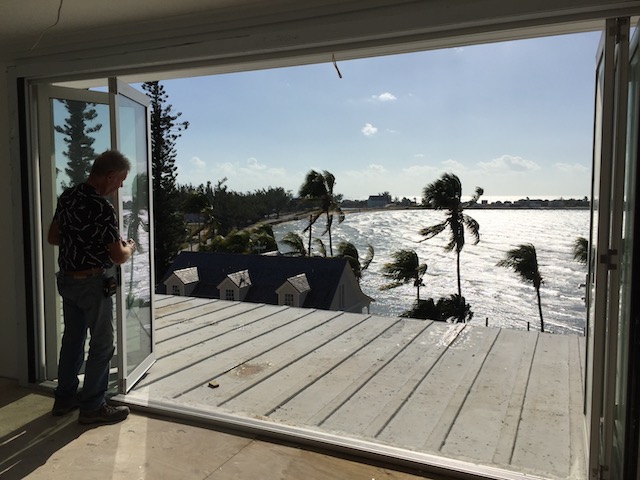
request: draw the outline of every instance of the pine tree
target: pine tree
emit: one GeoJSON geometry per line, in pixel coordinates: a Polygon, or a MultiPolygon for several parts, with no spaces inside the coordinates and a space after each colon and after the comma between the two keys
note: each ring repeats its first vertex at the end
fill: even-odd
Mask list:
{"type": "Polygon", "coordinates": [[[189,123],[185,121],[178,121],[181,112],[174,113],[172,105],[168,103],[168,95],[162,85],[156,82],[145,82],[142,87],[151,99],[151,138],[152,160],[152,182],[154,197],[154,238],[156,279],[159,283],[167,269],[179,251],[185,238],[185,224],[182,214],[179,210],[178,190],[176,185],[177,169],[175,165],[176,151],[176,142],[182,131],[188,129],[189,123]]]}
{"type": "Polygon", "coordinates": [[[89,174],[93,162],[97,155],[92,146],[96,139],[89,135],[100,130],[103,124],[97,124],[88,128],[87,123],[95,119],[97,114],[93,103],[71,100],[59,100],[65,107],[69,115],[66,119],[64,126],[58,125],[54,126],[56,132],[61,133],[67,146],[67,150],[62,153],[69,159],[65,171],[69,178],[69,184],[62,183],[63,188],[75,186],[85,181],[89,174]]]}

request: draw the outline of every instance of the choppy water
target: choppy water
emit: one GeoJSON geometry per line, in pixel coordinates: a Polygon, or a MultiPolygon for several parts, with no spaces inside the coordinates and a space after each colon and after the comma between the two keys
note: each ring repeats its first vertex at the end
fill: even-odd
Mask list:
{"type": "MultiPolygon", "coordinates": [[[[573,261],[572,245],[577,236],[588,237],[589,215],[588,210],[485,210],[468,210],[468,213],[480,223],[481,241],[476,245],[470,243],[469,236],[461,255],[462,292],[474,312],[473,323],[483,323],[488,318],[489,325],[526,330],[529,321],[533,330],[539,328],[537,301],[532,285],[521,282],[516,274],[507,269],[495,266],[507,250],[523,243],[533,243],[537,251],[540,272],[544,280],[541,293],[545,330],[557,333],[583,333],[586,314],[583,298],[586,266],[573,261]]],[[[345,222],[332,228],[333,245],[342,240],[348,240],[356,246],[363,257],[370,243],[375,249],[375,258],[361,280],[361,289],[376,300],[371,306],[371,314],[395,316],[410,308],[416,296],[415,287],[408,285],[382,292],[378,288],[387,282],[380,272],[384,263],[391,261],[391,252],[409,248],[417,251],[421,263],[427,262],[428,268],[420,294],[421,298],[448,296],[457,292],[455,254],[443,249],[449,238],[447,232],[422,243],[417,243],[423,238],[417,233],[421,228],[440,222],[443,217],[442,212],[422,210],[393,210],[352,213],[348,213],[345,222]]],[[[306,220],[274,225],[275,236],[279,241],[289,230],[302,234],[306,220]]],[[[317,229],[319,235],[324,228],[324,219],[319,219],[317,229]]],[[[322,239],[328,245],[326,234],[322,239]]]]}

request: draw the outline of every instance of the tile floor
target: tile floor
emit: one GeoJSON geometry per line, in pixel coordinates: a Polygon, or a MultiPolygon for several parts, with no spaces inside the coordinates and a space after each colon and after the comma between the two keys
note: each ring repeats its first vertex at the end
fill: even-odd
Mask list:
{"type": "Polygon", "coordinates": [[[73,480],[132,479],[283,480],[347,479],[352,480],[415,480],[419,479],[446,480],[442,477],[395,470],[383,465],[371,465],[352,458],[346,458],[253,437],[220,431],[134,412],[126,421],[115,425],[91,427],[78,425],[76,413],[63,417],[53,417],[49,414],[53,398],[43,393],[19,387],[15,381],[0,378],[0,479],[22,479],[73,480]]]}

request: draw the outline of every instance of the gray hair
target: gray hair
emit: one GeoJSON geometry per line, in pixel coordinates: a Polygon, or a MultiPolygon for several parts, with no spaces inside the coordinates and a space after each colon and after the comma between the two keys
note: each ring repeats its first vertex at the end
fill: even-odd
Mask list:
{"type": "Polygon", "coordinates": [[[91,175],[100,177],[105,176],[113,172],[122,172],[131,170],[131,163],[128,158],[118,151],[116,150],[107,150],[101,154],[95,159],[90,172],[91,175]]]}

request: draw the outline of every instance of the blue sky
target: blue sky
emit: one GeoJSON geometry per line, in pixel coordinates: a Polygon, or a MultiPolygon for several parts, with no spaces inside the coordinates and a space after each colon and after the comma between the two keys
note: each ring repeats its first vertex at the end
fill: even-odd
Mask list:
{"type": "Polygon", "coordinates": [[[420,198],[423,187],[446,171],[456,173],[463,182],[463,193],[470,195],[476,186],[485,188],[485,199],[503,196],[584,197],[590,190],[595,58],[600,32],[588,33],[339,62],[340,80],[332,63],[164,81],[171,105],[191,124],[177,143],[178,182],[197,184],[228,178],[227,185],[238,192],[280,186],[296,194],[308,170],[328,170],[336,176],[335,192],[352,199],[362,199],[385,190],[398,197],[420,198]]]}

